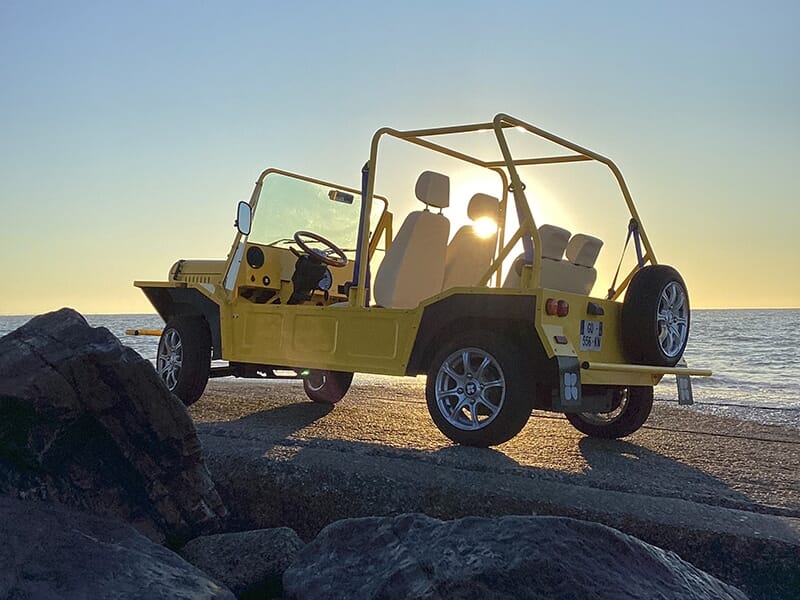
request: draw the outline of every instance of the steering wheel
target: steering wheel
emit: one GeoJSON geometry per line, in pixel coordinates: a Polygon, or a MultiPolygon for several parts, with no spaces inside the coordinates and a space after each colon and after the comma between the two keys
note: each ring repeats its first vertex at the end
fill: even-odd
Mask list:
{"type": "Polygon", "coordinates": [[[300,230],[296,232],[293,237],[295,241],[304,252],[323,263],[333,267],[343,267],[348,264],[348,260],[343,250],[325,238],[312,232],[300,230]],[[326,251],[322,252],[317,249],[312,249],[304,238],[308,238],[311,241],[315,241],[320,243],[327,247],[326,251]]]}

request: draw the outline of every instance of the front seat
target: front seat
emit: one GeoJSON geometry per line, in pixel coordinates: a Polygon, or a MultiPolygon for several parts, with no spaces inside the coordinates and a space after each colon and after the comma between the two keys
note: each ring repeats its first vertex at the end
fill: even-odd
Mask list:
{"type": "MultiPolygon", "coordinates": [[[[458,286],[470,287],[475,286],[489,268],[494,258],[498,235],[497,230],[487,235],[479,235],[473,223],[461,227],[456,233],[447,248],[443,290],[458,286]]],[[[468,217],[475,223],[480,219],[490,219],[496,226],[499,218],[499,199],[486,194],[477,193],[470,200],[467,210],[468,217]]]]}
{"type": "Polygon", "coordinates": [[[373,290],[376,303],[381,306],[395,308],[414,308],[422,300],[441,292],[445,267],[446,250],[450,226],[448,219],[440,212],[449,205],[449,176],[427,170],[419,176],[415,188],[416,198],[426,205],[424,210],[414,211],[407,216],[385,255],[376,274],[373,290]],[[429,212],[430,205],[440,209],[439,213],[429,212]]]}

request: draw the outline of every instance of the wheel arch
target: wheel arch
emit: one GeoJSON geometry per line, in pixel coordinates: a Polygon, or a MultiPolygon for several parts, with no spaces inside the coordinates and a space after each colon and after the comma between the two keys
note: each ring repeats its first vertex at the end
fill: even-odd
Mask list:
{"type": "Polygon", "coordinates": [[[510,334],[521,349],[527,352],[534,368],[540,373],[551,374],[557,382],[557,369],[547,357],[534,325],[536,297],[528,295],[471,294],[454,294],[427,306],[424,309],[406,371],[409,376],[426,373],[442,341],[467,331],[487,330],[501,335],[510,334]]]}
{"type": "Polygon", "coordinates": [[[221,359],[221,338],[219,306],[195,288],[149,287],[143,287],[142,290],[165,323],[178,316],[198,316],[203,318],[208,325],[212,344],[212,358],[221,359]]]}

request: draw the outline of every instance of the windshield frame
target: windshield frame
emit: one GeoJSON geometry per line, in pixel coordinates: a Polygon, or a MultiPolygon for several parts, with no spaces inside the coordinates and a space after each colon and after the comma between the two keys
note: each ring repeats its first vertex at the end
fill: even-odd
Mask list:
{"type": "MultiPolygon", "coordinates": [[[[358,228],[358,219],[362,209],[361,190],[310,177],[276,168],[270,168],[262,172],[256,183],[256,188],[250,202],[253,215],[253,224],[257,223],[259,216],[259,205],[268,199],[264,196],[264,184],[269,176],[276,175],[300,182],[307,183],[339,192],[346,192],[353,195],[353,199],[355,218],[353,222],[354,239],[352,247],[342,248],[345,252],[355,253],[359,235],[358,228]]],[[[257,228],[253,227],[250,233],[245,237],[247,241],[260,245],[271,246],[277,245],[284,241],[291,241],[291,236],[294,232],[284,237],[280,237],[273,240],[251,240],[257,228]]],[[[316,231],[313,223],[298,223],[299,230],[309,230],[321,235],[338,245],[339,241],[332,236],[326,231],[316,231]]],[[[380,216],[376,221],[377,223],[388,209],[388,200],[382,196],[375,197],[383,206],[380,216]]],[[[262,220],[271,216],[261,215],[262,220]]],[[[264,205],[262,211],[268,206],[264,205]]],[[[330,200],[331,204],[336,201],[330,200]]]]}
{"type": "MultiPolygon", "coordinates": [[[[264,180],[269,174],[277,174],[307,182],[351,193],[357,198],[360,205],[360,215],[365,209],[363,192],[353,187],[341,185],[281,169],[271,167],[264,170],[259,176],[248,202],[251,208],[252,214],[256,215],[264,180]]],[[[388,208],[388,201],[386,197],[377,194],[373,198],[385,206],[370,238],[370,243],[364,246],[370,256],[374,250],[380,237],[385,234],[386,228],[391,222],[391,214],[388,208]]],[[[228,255],[224,271],[223,283],[228,281],[234,268],[242,258],[244,247],[248,236],[237,230],[228,255]]],[[[360,257],[358,251],[353,262],[357,263],[360,257]]],[[[356,241],[360,240],[361,232],[357,230],[356,241]]],[[[370,199],[367,210],[372,211],[372,203],[370,199]]],[[[224,283],[224,288],[229,289],[228,284],[224,283]]]]}

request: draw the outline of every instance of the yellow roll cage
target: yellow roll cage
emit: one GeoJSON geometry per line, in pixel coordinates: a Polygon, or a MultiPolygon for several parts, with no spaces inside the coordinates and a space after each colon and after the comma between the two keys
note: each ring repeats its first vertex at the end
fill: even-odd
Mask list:
{"type": "MultiPolygon", "coordinates": [[[[600,162],[611,170],[619,186],[632,219],[636,223],[644,250],[640,264],[633,268],[609,296],[610,300],[616,300],[627,287],[638,268],[648,263],[656,264],[656,258],[621,171],[611,159],[507,114],[500,113],[490,122],[456,126],[402,131],[391,128],[381,128],[373,135],[368,166],[368,177],[362,210],[365,217],[361,223],[360,239],[368,241],[370,228],[368,217],[371,213],[380,141],[385,137],[393,137],[495,172],[502,179],[501,219],[504,223],[508,200],[508,193],[512,191],[520,226],[506,243],[503,227],[499,233],[499,245],[501,249],[496,259],[481,279],[479,285],[487,284],[494,273],[499,284],[502,264],[516,243],[528,234],[533,243],[533,267],[539,267],[542,257],[539,233],[525,194],[525,187],[520,178],[517,167],[588,161],[600,162]],[[494,131],[500,152],[501,159],[487,161],[431,140],[438,136],[479,132],[494,131]],[[513,158],[504,131],[509,128],[525,131],[567,149],[572,153],[562,155],[513,158]]],[[[366,268],[361,268],[350,305],[366,306],[366,268]]],[[[540,268],[523,269],[522,288],[537,288],[540,284],[540,268]]],[[[357,261],[362,265],[367,264],[369,249],[368,244],[362,243],[357,261]]]]}

